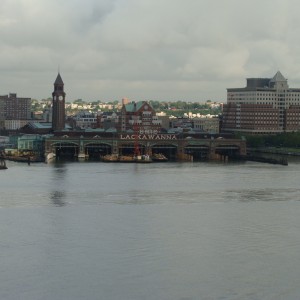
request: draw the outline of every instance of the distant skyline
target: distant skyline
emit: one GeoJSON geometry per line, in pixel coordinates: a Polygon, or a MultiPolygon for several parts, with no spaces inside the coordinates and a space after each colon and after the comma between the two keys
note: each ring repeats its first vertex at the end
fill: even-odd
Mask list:
{"type": "Polygon", "coordinates": [[[300,44],[299,40],[300,22],[298,15],[300,2],[293,0],[255,0],[251,1],[229,0],[220,1],[202,0],[64,0],[0,0],[0,95],[16,93],[21,97],[28,97],[39,99],[51,97],[54,82],[59,69],[65,85],[66,101],[81,99],[88,101],[120,101],[124,97],[134,101],[147,100],[174,101],[226,101],[226,88],[245,87],[247,77],[273,77],[278,70],[287,78],[290,87],[300,87],[300,44]]]}

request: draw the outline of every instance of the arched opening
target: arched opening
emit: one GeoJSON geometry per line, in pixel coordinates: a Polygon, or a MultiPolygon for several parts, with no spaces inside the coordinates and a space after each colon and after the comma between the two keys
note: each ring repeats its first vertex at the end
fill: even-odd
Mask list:
{"type": "Polygon", "coordinates": [[[85,154],[88,156],[89,160],[99,160],[104,156],[112,153],[112,149],[111,145],[103,143],[90,143],[85,146],[85,154]]]}
{"type": "MultiPolygon", "coordinates": [[[[127,143],[119,146],[119,152],[118,154],[122,156],[133,156],[135,152],[136,147],[135,143],[127,143]]],[[[141,155],[142,155],[146,154],[145,147],[144,145],[140,144],[138,144],[139,151],[141,155]]]]}
{"type": "Polygon", "coordinates": [[[240,151],[240,148],[236,145],[218,145],[216,148],[215,153],[220,156],[221,161],[222,160],[226,160],[228,159],[230,160],[234,160],[235,157],[239,155],[240,151]]]}
{"type": "Polygon", "coordinates": [[[156,145],[152,145],[152,154],[163,154],[168,160],[169,161],[175,161],[176,159],[177,150],[177,146],[170,144],[154,144],[156,145]]]}
{"type": "Polygon", "coordinates": [[[204,161],[209,159],[209,147],[204,145],[189,145],[185,147],[185,153],[193,156],[193,161],[204,161]]]}
{"type": "Polygon", "coordinates": [[[76,158],[79,152],[79,147],[77,144],[68,142],[60,142],[52,145],[53,153],[55,153],[56,159],[72,159],[76,158]]]}

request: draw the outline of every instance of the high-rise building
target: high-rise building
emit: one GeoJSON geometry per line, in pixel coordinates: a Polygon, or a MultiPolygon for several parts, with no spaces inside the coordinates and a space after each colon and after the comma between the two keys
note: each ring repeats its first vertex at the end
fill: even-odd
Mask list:
{"type": "Polygon", "coordinates": [[[3,101],[4,107],[4,117],[6,120],[17,119],[31,119],[31,98],[23,98],[17,97],[17,93],[10,93],[9,95],[1,96],[0,95],[0,99],[3,101]]]}
{"type": "Polygon", "coordinates": [[[65,98],[66,94],[64,91],[64,84],[60,74],[58,73],[57,77],[54,83],[54,90],[52,94],[53,101],[52,112],[52,127],[53,131],[57,131],[64,130],[65,128],[65,98]]]}
{"type": "Polygon", "coordinates": [[[255,134],[261,134],[278,133],[286,131],[293,131],[300,130],[300,88],[289,88],[287,79],[278,71],[273,78],[247,78],[247,87],[241,88],[227,88],[227,104],[223,104],[223,110],[222,131],[245,132],[255,134]]]}
{"type": "Polygon", "coordinates": [[[20,128],[19,126],[12,128],[6,124],[15,123],[26,124],[31,118],[31,98],[23,98],[17,97],[17,93],[11,93],[8,95],[0,96],[0,128],[12,129],[16,129],[20,128]]]}

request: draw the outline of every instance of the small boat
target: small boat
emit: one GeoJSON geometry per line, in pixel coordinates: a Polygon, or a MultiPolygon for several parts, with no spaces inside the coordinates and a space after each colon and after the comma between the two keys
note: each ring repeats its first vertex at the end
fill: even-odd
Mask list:
{"type": "Polygon", "coordinates": [[[125,155],[121,155],[120,157],[119,155],[118,161],[121,162],[126,162],[124,163],[131,162],[135,162],[135,160],[134,156],[125,155]]]}
{"type": "Polygon", "coordinates": [[[107,162],[113,162],[132,163],[148,163],[152,162],[152,160],[149,155],[140,155],[134,156],[126,155],[108,154],[102,157],[102,161],[107,162]]]}
{"type": "Polygon", "coordinates": [[[108,154],[100,158],[105,162],[115,162],[119,161],[119,158],[117,154],[108,154]]]}
{"type": "Polygon", "coordinates": [[[152,156],[152,160],[156,162],[164,162],[168,161],[168,158],[164,155],[161,153],[154,153],[152,156]]]}
{"type": "Polygon", "coordinates": [[[82,154],[78,154],[77,158],[80,160],[88,160],[89,159],[89,155],[88,154],[84,154],[80,153],[82,154]]]}

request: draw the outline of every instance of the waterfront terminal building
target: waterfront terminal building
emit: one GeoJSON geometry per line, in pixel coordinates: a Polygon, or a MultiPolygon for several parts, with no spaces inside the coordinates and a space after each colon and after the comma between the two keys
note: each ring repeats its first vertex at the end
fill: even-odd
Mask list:
{"type": "Polygon", "coordinates": [[[251,134],[267,134],[296,131],[300,130],[300,88],[290,88],[286,78],[278,71],[273,78],[248,78],[246,87],[242,88],[227,88],[227,104],[223,104],[223,111],[222,130],[229,132],[243,132],[251,134]]]}
{"type": "Polygon", "coordinates": [[[102,119],[89,117],[85,114],[83,119],[89,119],[88,124],[79,118],[74,126],[70,126],[66,120],[64,83],[59,73],[54,83],[54,89],[52,95],[52,122],[30,122],[19,131],[27,134],[20,137],[15,142],[18,146],[18,158],[30,157],[31,161],[42,158],[47,161],[54,158],[59,159],[78,159],[101,160],[106,156],[129,157],[139,156],[164,157],[169,161],[225,160],[239,156],[246,155],[246,144],[245,140],[235,138],[230,134],[218,134],[216,127],[218,122],[208,125],[199,121],[194,128],[192,122],[189,122],[191,127],[182,125],[188,125],[189,118],[182,120],[180,127],[167,130],[163,126],[162,120],[157,116],[155,111],[147,101],[132,102],[124,101],[120,114],[110,115],[111,119],[106,118],[100,127],[102,119]]]}

